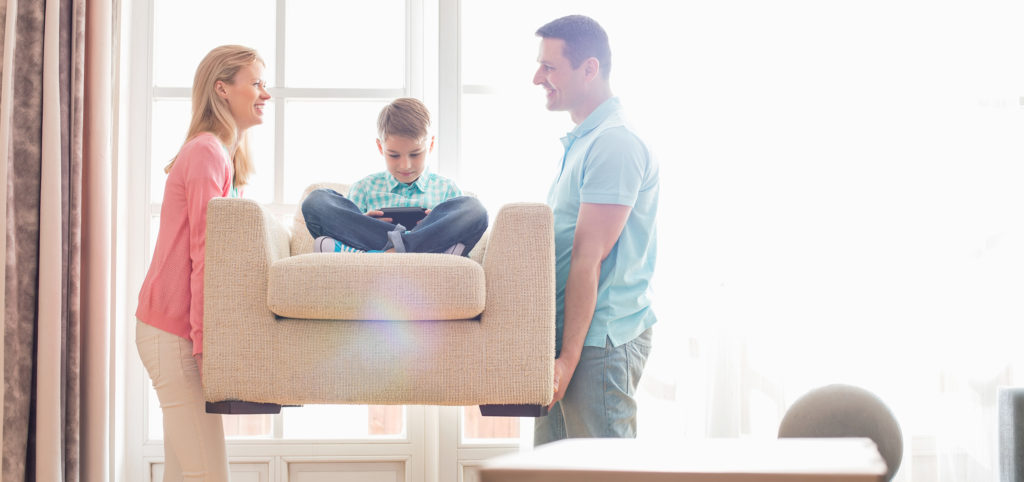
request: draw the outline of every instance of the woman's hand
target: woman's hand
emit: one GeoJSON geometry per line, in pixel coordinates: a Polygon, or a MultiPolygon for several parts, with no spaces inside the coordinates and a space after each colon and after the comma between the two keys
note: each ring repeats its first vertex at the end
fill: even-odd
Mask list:
{"type": "Polygon", "coordinates": [[[201,381],[202,381],[203,375],[202,365],[203,363],[202,353],[198,353],[193,355],[197,365],[201,381]]]}

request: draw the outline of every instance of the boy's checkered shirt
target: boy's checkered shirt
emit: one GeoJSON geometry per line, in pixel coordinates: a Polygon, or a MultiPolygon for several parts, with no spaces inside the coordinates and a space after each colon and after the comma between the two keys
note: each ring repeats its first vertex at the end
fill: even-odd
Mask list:
{"type": "Polygon", "coordinates": [[[348,197],[353,202],[364,212],[371,210],[378,210],[385,207],[420,207],[432,209],[441,203],[454,197],[461,196],[462,192],[454,182],[442,176],[428,172],[423,172],[416,181],[408,185],[400,182],[386,170],[366,177],[351,186],[348,197]]]}

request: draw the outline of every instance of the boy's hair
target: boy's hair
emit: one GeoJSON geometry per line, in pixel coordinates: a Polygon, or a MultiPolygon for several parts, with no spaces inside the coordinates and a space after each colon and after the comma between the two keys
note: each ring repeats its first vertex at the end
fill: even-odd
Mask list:
{"type": "Polygon", "coordinates": [[[601,74],[607,80],[610,74],[611,66],[611,55],[608,37],[605,31],[596,21],[589,17],[581,15],[569,15],[552,21],[539,28],[535,34],[541,37],[561,39],[566,43],[562,54],[570,61],[573,68],[578,68],[582,62],[591,57],[595,58],[599,61],[601,74]]]}
{"type": "Polygon", "coordinates": [[[417,140],[421,140],[427,137],[430,124],[430,114],[427,108],[420,100],[413,98],[398,98],[383,108],[379,114],[377,123],[378,139],[385,141],[391,136],[399,136],[417,140]]]}

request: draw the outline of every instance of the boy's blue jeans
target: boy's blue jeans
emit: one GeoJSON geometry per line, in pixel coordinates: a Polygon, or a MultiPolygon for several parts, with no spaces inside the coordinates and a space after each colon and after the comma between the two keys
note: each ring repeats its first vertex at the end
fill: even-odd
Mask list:
{"type": "Polygon", "coordinates": [[[637,423],[636,389],[651,349],[652,330],[650,328],[634,339],[615,348],[607,339],[604,347],[584,346],[577,366],[563,398],[554,405],[547,416],[537,418],[535,422],[534,441],[535,446],[567,438],[635,438],[637,423]]]}
{"type": "Polygon", "coordinates": [[[403,246],[394,246],[387,233],[396,229],[394,225],[366,215],[353,202],[331,189],[318,189],[308,195],[301,207],[307,228],[313,237],[328,236],[356,249],[365,250],[385,250],[393,247],[399,252],[441,253],[459,242],[466,246],[464,253],[468,253],[479,240],[489,224],[486,210],[476,198],[465,196],[455,197],[439,204],[416,226],[406,227],[407,231],[400,235],[403,246]]]}

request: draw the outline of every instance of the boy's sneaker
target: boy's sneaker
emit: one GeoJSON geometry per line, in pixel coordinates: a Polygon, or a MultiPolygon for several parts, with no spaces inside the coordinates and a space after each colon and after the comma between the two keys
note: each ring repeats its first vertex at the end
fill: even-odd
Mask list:
{"type": "Polygon", "coordinates": [[[450,254],[458,256],[462,256],[466,246],[462,243],[457,243],[443,252],[446,254],[450,254]]]}
{"type": "Polygon", "coordinates": [[[317,253],[343,252],[358,253],[363,253],[367,251],[354,248],[327,236],[320,236],[314,240],[313,250],[317,253]]]}

